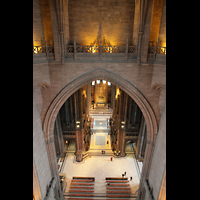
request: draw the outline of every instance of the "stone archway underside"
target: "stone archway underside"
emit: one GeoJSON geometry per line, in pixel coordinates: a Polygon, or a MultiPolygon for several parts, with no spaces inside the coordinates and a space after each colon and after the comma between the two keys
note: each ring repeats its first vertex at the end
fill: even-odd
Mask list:
{"type": "Polygon", "coordinates": [[[81,87],[93,81],[93,80],[102,79],[108,81],[122,89],[125,92],[135,101],[140,108],[144,116],[146,122],[147,128],[147,147],[145,151],[146,159],[144,160],[142,173],[141,175],[141,179],[148,177],[149,172],[152,158],[155,140],[158,128],[156,120],[155,115],[150,105],[140,91],[132,84],[118,75],[104,69],[96,69],[78,77],[64,87],[53,100],[46,114],[44,122],[43,128],[45,139],[48,144],[54,141],[54,125],[56,117],[61,107],[68,98],[81,87]]]}

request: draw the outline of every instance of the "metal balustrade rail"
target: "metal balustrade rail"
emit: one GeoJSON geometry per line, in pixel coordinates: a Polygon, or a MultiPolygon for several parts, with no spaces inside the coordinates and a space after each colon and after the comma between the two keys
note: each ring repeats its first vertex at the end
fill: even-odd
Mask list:
{"type": "MultiPolygon", "coordinates": [[[[119,59],[123,59],[127,60],[132,59],[137,59],[137,47],[135,46],[128,46],[128,44],[125,45],[127,46],[105,46],[83,45],[79,45],[73,44],[75,45],[65,45],[64,52],[65,58],[67,58],[76,60],[77,58],[82,59],[88,55],[88,58],[94,59],[98,59],[96,58],[99,57],[99,60],[106,59],[110,59],[112,60],[117,58],[119,59]]],[[[157,59],[156,56],[158,54],[160,55],[158,59],[160,61],[165,60],[166,51],[166,47],[154,46],[149,46],[148,51],[149,57],[148,55],[148,60],[150,61],[154,61],[157,59]]],[[[54,57],[54,46],[47,46],[47,44],[39,46],[33,46],[33,53],[36,57],[33,58],[37,59],[36,53],[42,55],[38,57],[38,58],[45,54],[46,54],[47,60],[55,58],[54,57]]]]}
{"type": "Polygon", "coordinates": [[[44,53],[48,52],[49,53],[54,53],[54,47],[52,46],[33,46],[33,54],[44,53]],[[47,48],[48,51],[46,51],[47,48]]]}
{"type": "Polygon", "coordinates": [[[166,54],[166,47],[162,47],[150,46],[148,52],[150,54],[156,54],[154,53],[159,54],[166,54]]]}
{"type": "MultiPolygon", "coordinates": [[[[76,45],[76,53],[99,53],[101,49],[102,51],[102,53],[126,53],[126,46],[99,46],[85,45],[87,46],[76,45]]],[[[74,53],[74,45],[67,45],[66,48],[66,53],[74,53]]],[[[128,46],[128,53],[135,53],[135,46],[128,46]]]]}

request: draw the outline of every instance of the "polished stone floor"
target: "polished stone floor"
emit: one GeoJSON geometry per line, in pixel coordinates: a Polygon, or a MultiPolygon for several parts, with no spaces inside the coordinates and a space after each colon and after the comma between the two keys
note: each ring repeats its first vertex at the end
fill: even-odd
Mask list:
{"type": "Polygon", "coordinates": [[[129,182],[131,188],[132,194],[134,194],[138,188],[139,184],[139,181],[134,161],[133,154],[129,154],[125,157],[117,158],[113,158],[113,161],[110,160],[110,156],[93,156],[89,157],[84,161],[80,163],[76,162],[75,161],[75,157],[73,153],[68,153],[66,158],[65,165],[62,171],[64,173],[66,173],[67,181],[67,186],[65,192],[68,192],[71,182],[72,177],[75,176],[95,177],[95,182],[94,193],[106,193],[106,184],[105,177],[122,177],[122,172],[123,174],[126,170],[126,176],[130,181],[130,176],[132,176],[132,181],[129,182]]]}

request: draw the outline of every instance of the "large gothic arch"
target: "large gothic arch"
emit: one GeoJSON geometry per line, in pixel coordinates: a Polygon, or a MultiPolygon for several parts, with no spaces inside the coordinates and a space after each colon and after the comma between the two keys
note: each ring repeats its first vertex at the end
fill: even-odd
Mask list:
{"type": "MultiPolygon", "coordinates": [[[[158,130],[158,126],[157,124],[155,115],[150,105],[142,93],[131,83],[118,75],[111,72],[107,70],[99,68],[101,69],[96,69],[80,76],[65,86],[57,95],[54,99],[49,107],[45,116],[43,127],[44,134],[47,146],[48,153],[50,162],[55,161],[55,155],[50,155],[56,153],[52,149],[54,145],[50,145],[54,140],[54,125],[56,117],[60,109],[66,100],[75,92],[80,88],[85,85],[97,79],[103,79],[112,83],[120,88],[130,96],[137,104],[140,108],[144,116],[147,127],[147,142],[144,159],[142,172],[141,176],[141,180],[145,178],[148,178],[150,169],[153,152],[156,136],[158,130]]],[[[54,163],[51,163],[52,168],[51,168],[53,175],[58,173],[54,171],[57,167],[53,167],[54,163]]],[[[145,186],[140,185],[140,189],[145,186]]],[[[144,181],[140,181],[140,183],[142,182],[144,181]]]]}

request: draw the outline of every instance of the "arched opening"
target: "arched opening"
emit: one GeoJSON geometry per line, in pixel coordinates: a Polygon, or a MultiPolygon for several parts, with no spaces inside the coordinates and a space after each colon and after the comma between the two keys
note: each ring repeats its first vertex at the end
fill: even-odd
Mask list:
{"type": "Polygon", "coordinates": [[[69,140],[65,140],[65,148],[66,152],[76,152],[76,142],[74,140],[70,139],[69,140]]]}
{"type": "Polygon", "coordinates": [[[99,69],[91,71],[91,72],[81,76],[70,83],[63,88],[53,101],[50,106],[45,117],[44,124],[44,132],[47,144],[47,148],[51,163],[52,173],[56,175],[57,173],[55,159],[56,156],[52,144],[54,140],[54,124],[58,113],[60,109],[69,97],[75,92],[83,86],[88,84],[95,80],[105,80],[115,85],[121,89],[132,98],[140,109],[144,117],[147,129],[147,143],[145,151],[145,155],[141,177],[141,178],[145,179],[144,178],[148,177],[153,151],[153,147],[155,140],[155,136],[157,133],[157,125],[155,116],[153,111],[151,107],[145,98],[137,88],[129,82],[125,80],[119,76],[104,69],[99,69]]]}
{"type": "Polygon", "coordinates": [[[127,140],[125,147],[125,151],[126,153],[130,153],[131,151],[131,153],[135,152],[135,142],[130,140],[128,142],[127,140]]]}

